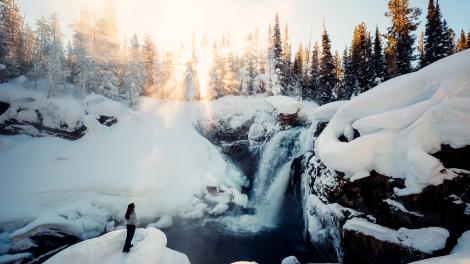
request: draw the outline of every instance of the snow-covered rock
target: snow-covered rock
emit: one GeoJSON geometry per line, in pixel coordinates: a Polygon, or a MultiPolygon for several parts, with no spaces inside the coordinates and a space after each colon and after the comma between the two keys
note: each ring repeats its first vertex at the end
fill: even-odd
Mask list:
{"type": "Polygon", "coordinates": [[[452,251],[451,254],[445,256],[437,257],[426,259],[419,261],[413,262],[413,264],[438,264],[442,263],[451,264],[455,264],[470,263],[470,231],[465,231],[462,235],[458,240],[457,244],[452,251]]]}
{"type": "Polygon", "coordinates": [[[154,228],[140,229],[139,227],[136,231],[133,241],[133,246],[129,253],[123,253],[122,249],[126,236],[126,230],[119,230],[108,233],[102,236],[78,243],[60,252],[45,262],[46,264],[63,263],[77,264],[84,263],[100,263],[104,264],[125,263],[140,263],[183,264],[190,263],[187,257],[183,254],[170,249],[166,247],[167,240],[165,234],[159,230],[154,228]]]}
{"type": "MultiPolygon", "coordinates": [[[[464,51],[438,61],[416,72],[391,79],[356,97],[341,106],[316,141],[316,151],[323,162],[331,169],[343,172],[353,180],[369,176],[372,169],[383,175],[406,180],[404,188],[395,190],[397,194],[403,195],[421,192],[426,186],[442,184],[445,179],[452,179],[456,174],[444,167],[440,161],[431,155],[439,151],[443,144],[450,145],[454,148],[460,148],[470,144],[470,51],[464,51]],[[355,129],[361,136],[349,142],[341,142],[338,137],[351,135],[355,129]]],[[[336,110],[336,105],[327,105],[316,110],[321,119],[328,119],[329,108],[336,110]]]]}
{"type": "Polygon", "coordinates": [[[438,227],[431,227],[416,229],[412,229],[402,228],[395,230],[372,223],[362,218],[355,217],[347,221],[343,226],[343,230],[349,230],[361,233],[368,236],[371,236],[378,240],[385,241],[398,244],[430,254],[445,247],[447,238],[449,237],[449,232],[445,229],[438,227]]]}
{"type": "Polygon", "coordinates": [[[284,258],[281,263],[282,264],[301,264],[299,260],[294,256],[290,256],[285,258],[284,258]]]}

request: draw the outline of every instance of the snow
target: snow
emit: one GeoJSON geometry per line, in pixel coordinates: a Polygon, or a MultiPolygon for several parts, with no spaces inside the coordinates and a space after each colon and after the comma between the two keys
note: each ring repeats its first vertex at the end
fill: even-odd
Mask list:
{"type": "Polygon", "coordinates": [[[331,169],[343,172],[353,180],[369,176],[369,172],[373,170],[391,177],[405,179],[405,189],[395,189],[395,194],[404,195],[421,192],[426,186],[440,184],[446,179],[451,179],[456,175],[451,170],[447,170],[432,154],[439,151],[442,143],[457,148],[470,144],[470,51],[463,51],[432,64],[418,71],[392,79],[348,101],[325,105],[316,110],[318,120],[328,120],[332,113],[336,112],[327,126],[315,142],[315,149],[322,161],[331,169]],[[340,142],[337,138],[344,134],[350,140],[355,128],[361,136],[349,142],[340,142]]]}
{"type": "Polygon", "coordinates": [[[421,260],[422,261],[412,262],[415,264],[439,264],[443,263],[450,264],[459,264],[470,263],[470,231],[465,231],[458,240],[456,245],[449,255],[421,260]]]}
{"type": "Polygon", "coordinates": [[[5,70],[6,69],[6,65],[2,64],[0,64],[0,70],[5,70]]]}
{"type": "Polygon", "coordinates": [[[339,100],[341,101],[337,101],[325,104],[315,109],[313,112],[314,117],[320,122],[326,122],[330,121],[332,117],[336,114],[336,112],[348,102],[350,102],[346,100],[339,100]]]}
{"type": "Polygon", "coordinates": [[[266,98],[266,101],[274,107],[278,113],[289,114],[293,114],[298,113],[301,108],[301,103],[299,102],[294,98],[286,96],[282,96],[278,95],[279,96],[271,96],[266,98]]]}
{"type": "Polygon", "coordinates": [[[154,223],[147,225],[147,229],[149,227],[151,227],[159,229],[166,229],[172,226],[173,224],[173,220],[171,216],[169,215],[164,215],[155,223],[154,223]]]}
{"type": "Polygon", "coordinates": [[[46,264],[63,263],[77,264],[84,263],[100,263],[104,264],[125,263],[144,263],[179,264],[190,263],[187,257],[183,254],[170,249],[166,248],[167,240],[165,234],[159,230],[154,228],[140,229],[139,227],[136,231],[133,241],[133,246],[129,253],[122,253],[122,249],[126,235],[126,230],[119,230],[108,233],[102,236],[81,242],[70,247],[60,252],[45,262],[46,264]]]}
{"type": "Polygon", "coordinates": [[[388,198],[383,200],[386,203],[396,210],[399,210],[405,213],[414,215],[422,218],[423,214],[418,213],[407,210],[404,206],[404,205],[398,202],[388,198]]]}
{"type": "Polygon", "coordinates": [[[430,254],[435,251],[445,247],[446,241],[449,236],[449,233],[446,229],[438,227],[429,227],[417,229],[412,229],[402,228],[395,230],[376,224],[370,222],[362,218],[354,217],[346,222],[343,227],[343,230],[350,230],[359,232],[365,235],[370,236],[382,241],[386,241],[397,244],[400,244],[406,247],[413,248],[422,252],[430,254]]]}
{"type": "Polygon", "coordinates": [[[294,256],[290,256],[285,258],[284,258],[281,263],[282,264],[300,264],[300,261],[294,256]]]}
{"type": "Polygon", "coordinates": [[[47,98],[47,91],[25,88],[15,83],[0,84],[0,100],[11,102],[16,100],[18,106],[31,106],[37,104],[41,107],[50,107],[50,121],[54,126],[65,120],[70,123],[83,122],[87,127],[87,134],[74,142],[54,137],[0,136],[0,165],[2,169],[2,181],[0,199],[15,203],[1,203],[0,209],[6,212],[0,216],[0,221],[17,221],[25,224],[22,228],[10,230],[14,244],[25,244],[25,239],[36,232],[49,228],[80,236],[84,239],[94,237],[122,223],[125,209],[129,202],[135,202],[139,218],[146,224],[161,220],[157,226],[162,228],[169,225],[168,217],[180,216],[192,219],[201,218],[211,213],[222,214],[223,204],[214,209],[222,200],[228,206],[232,204],[247,207],[248,197],[240,192],[242,186],[246,185],[246,177],[220,154],[218,149],[196,131],[193,125],[201,120],[217,123],[219,118],[225,118],[220,112],[233,117],[231,124],[235,126],[252,119],[254,114],[267,105],[257,106],[257,102],[264,101],[264,97],[248,99],[245,107],[241,107],[242,98],[223,98],[222,101],[194,103],[143,98],[135,111],[99,95],[90,95],[79,100],[69,95],[47,98]],[[194,190],[205,190],[207,186],[217,186],[224,190],[216,204],[204,200],[193,204],[194,190]],[[96,119],[99,114],[117,117],[118,123],[110,127],[99,124],[96,119]],[[108,224],[111,219],[115,221],[114,226],[108,224]]]}
{"type": "Polygon", "coordinates": [[[457,242],[457,244],[453,249],[451,253],[456,253],[466,251],[470,251],[470,230],[468,230],[461,235],[457,242]]]}

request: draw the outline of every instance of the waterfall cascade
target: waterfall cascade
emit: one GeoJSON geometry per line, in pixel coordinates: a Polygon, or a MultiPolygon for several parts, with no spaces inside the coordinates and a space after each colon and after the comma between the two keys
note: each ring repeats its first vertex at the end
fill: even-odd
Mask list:
{"type": "Polygon", "coordinates": [[[304,143],[309,129],[298,127],[278,132],[265,144],[261,151],[261,156],[254,182],[251,197],[252,205],[256,210],[256,217],[265,225],[276,225],[278,221],[278,216],[284,197],[290,177],[291,164],[294,159],[305,152],[305,148],[304,143]]]}

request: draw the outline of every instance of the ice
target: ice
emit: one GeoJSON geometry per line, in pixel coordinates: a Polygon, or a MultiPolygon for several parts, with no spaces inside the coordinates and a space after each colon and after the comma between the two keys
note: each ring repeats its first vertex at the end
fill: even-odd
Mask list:
{"type": "Polygon", "coordinates": [[[422,252],[430,254],[445,247],[446,241],[449,236],[449,233],[446,229],[438,227],[429,227],[417,229],[413,229],[401,228],[397,230],[392,229],[376,224],[370,222],[362,218],[354,217],[346,222],[342,228],[346,230],[352,230],[375,238],[382,241],[386,241],[397,244],[400,244],[407,247],[413,248],[422,252]]]}
{"type": "Polygon", "coordinates": [[[187,257],[183,254],[166,248],[167,240],[165,234],[159,230],[154,228],[140,229],[139,227],[136,231],[133,241],[133,246],[129,253],[122,253],[122,249],[126,235],[126,230],[121,230],[113,231],[102,236],[81,242],[70,247],[60,252],[45,262],[46,264],[63,263],[77,264],[86,263],[99,263],[103,264],[126,263],[142,263],[181,264],[190,263],[187,257]]]}
{"type": "Polygon", "coordinates": [[[432,64],[416,72],[394,78],[346,102],[339,102],[322,106],[315,110],[318,120],[327,121],[332,113],[336,112],[327,126],[315,142],[315,149],[322,161],[331,169],[344,172],[355,180],[368,176],[370,171],[374,170],[381,174],[396,178],[405,178],[405,188],[394,190],[399,195],[404,195],[421,192],[426,186],[440,184],[446,179],[451,179],[456,175],[442,166],[440,161],[430,155],[440,150],[440,145],[445,144],[458,148],[470,144],[470,51],[463,51],[432,64]],[[346,136],[351,142],[342,142],[337,139],[342,135],[346,136]],[[360,133],[360,137],[352,140],[354,128],[360,133]]]}

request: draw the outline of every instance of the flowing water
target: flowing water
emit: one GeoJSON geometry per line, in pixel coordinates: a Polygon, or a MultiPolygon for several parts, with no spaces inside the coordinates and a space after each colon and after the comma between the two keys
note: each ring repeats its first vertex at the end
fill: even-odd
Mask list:
{"type": "Polygon", "coordinates": [[[177,222],[170,228],[164,231],[168,238],[168,247],[185,253],[193,264],[216,264],[231,263],[237,261],[253,261],[270,264],[279,263],[286,257],[294,255],[303,263],[310,262],[328,262],[335,261],[323,252],[319,252],[308,243],[303,240],[303,227],[302,206],[287,190],[291,172],[291,165],[293,160],[304,153],[305,138],[309,132],[304,128],[293,128],[276,133],[262,148],[261,154],[254,178],[254,182],[250,194],[250,206],[254,208],[254,213],[206,219],[199,223],[177,222]]]}

